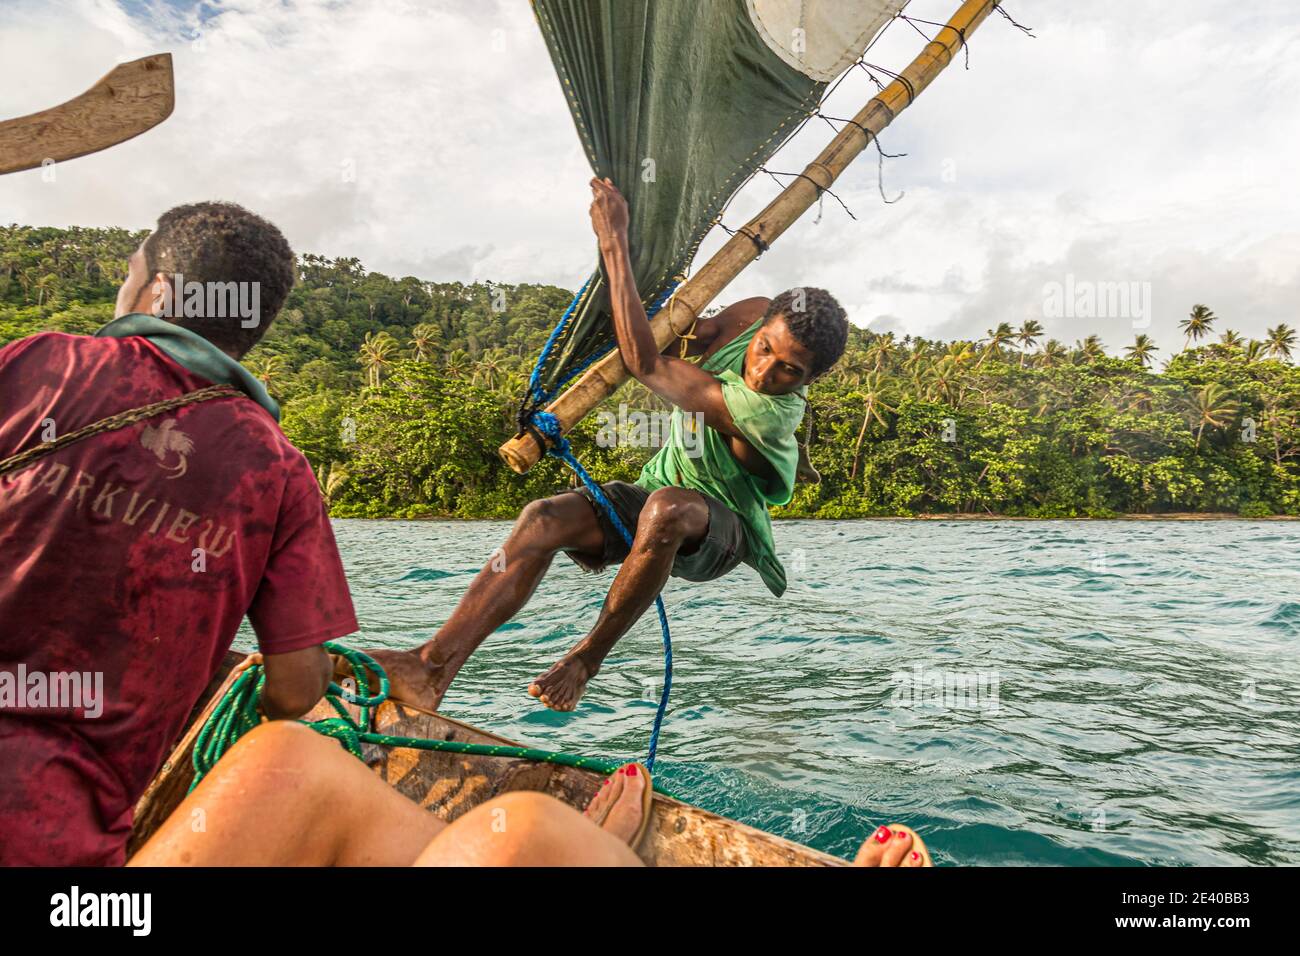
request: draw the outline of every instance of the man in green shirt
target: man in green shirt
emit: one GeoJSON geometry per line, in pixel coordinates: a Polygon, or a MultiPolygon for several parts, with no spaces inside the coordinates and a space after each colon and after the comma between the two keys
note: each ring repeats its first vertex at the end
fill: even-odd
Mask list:
{"type": "Polygon", "coordinates": [[[630,550],[603,509],[584,488],[533,502],[526,506],[502,548],[476,578],[434,639],[414,651],[379,654],[398,696],[434,710],[462,664],[482,641],[523,607],[559,551],[591,571],[622,562],[591,633],[530,685],[529,692],[553,710],[572,711],[609,651],[651,604],[671,575],[692,581],[713,580],[744,562],[755,569],[774,596],[783,594],[787,580],[774,548],[768,508],[790,502],[799,457],[796,433],[804,412],[807,384],[830,369],[842,354],[848,333],[844,310],[826,291],[812,288],[793,289],[774,298],[746,299],[697,324],[689,353],[704,356],[699,365],[659,352],[633,280],[627,241],[628,210],[623,197],[609,181],[593,180],[592,220],[608,277],[614,328],[623,362],[634,377],[675,407],[668,439],[634,483],[609,482],[602,489],[635,539],[630,550]]]}

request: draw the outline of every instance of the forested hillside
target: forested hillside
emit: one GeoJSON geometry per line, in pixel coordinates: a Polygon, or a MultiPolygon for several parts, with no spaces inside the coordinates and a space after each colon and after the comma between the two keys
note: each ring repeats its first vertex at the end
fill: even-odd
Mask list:
{"type": "MultiPolygon", "coordinates": [[[[842,364],[810,390],[816,427],[811,455],[824,480],[800,487],[785,516],[846,517],[968,512],[1050,517],[1101,516],[1118,513],[1233,512],[1247,515],[1300,514],[1300,371],[1291,363],[1297,335],[1285,324],[1270,330],[1265,341],[1246,341],[1207,307],[1189,304],[1182,342],[1164,369],[1152,369],[1155,344],[1143,334],[1130,343],[1102,343],[1094,335],[1070,345],[1046,339],[1038,322],[1008,323],[993,314],[981,341],[940,342],[855,329],[842,364]]],[[[335,516],[505,517],[570,479],[560,464],[549,460],[523,479],[498,460],[495,448],[514,432],[514,411],[534,358],[572,293],[552,286],[440,283],[368,272],[359,261],[304,255],[299,283],[280,317],[246,363],[284,405],[283,429],[314,463],[335,516]]],[[[144,236],[123,230],[0,227],[0,343],[48,329],[87,334],[110,320],[127,258],[144,236]]],[[[632,478],[653,448],[600,447],[594,415],[580,426],[574,447],[598,478],[632,478]]],[[[640,386],[630,386],[613,399],[644,410],[663,407],[640,386]]]]}

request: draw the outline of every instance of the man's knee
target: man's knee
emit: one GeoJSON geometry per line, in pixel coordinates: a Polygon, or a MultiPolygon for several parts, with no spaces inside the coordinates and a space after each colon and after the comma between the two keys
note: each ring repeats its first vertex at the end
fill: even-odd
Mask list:
{"type": "Polygon", "coordinates": [[[638,531],[653,536],[656,540],[673,539],[681,541],[704,533],[707,527],[708,511],[700,495],[689,490],[675,487],[660,488],[650,494],[638,519],[638,531]]]}
{"type": "Polygon", "coordinates": [[[514,535],[549,542],[559,542],[572,523],[573,513],[569,502],[562,499],[578,497],[573,495],[559,495],[532,501],[522,509],[514,527],[514,535]]]}

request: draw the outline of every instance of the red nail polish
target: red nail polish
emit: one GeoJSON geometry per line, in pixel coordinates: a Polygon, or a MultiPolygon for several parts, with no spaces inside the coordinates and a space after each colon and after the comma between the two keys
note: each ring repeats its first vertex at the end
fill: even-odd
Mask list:
{"type": "Polygon", "coordinates": [[[886,826],[882,826],[876,831],[875,838],[879,843],[886,843],[891,836],[891,832],[886,826]]]}
{"type": "Polygon", "coordinates": [[[897,838],[902,839],[906,838],[909,835],[903,831],[899,831],[895,834],[897,838]]]}
{"type": "Polygon", "coordinates": [[[627,776],[634,776],[638,775],[638,769],[636,765],[630,765],[627,769],[627,776]]]}
{"type": "Polygon", "coordinates": [[[911,855],[912,860],[917,861],[921,859],[918,852],[913,851],[911,855]]]}

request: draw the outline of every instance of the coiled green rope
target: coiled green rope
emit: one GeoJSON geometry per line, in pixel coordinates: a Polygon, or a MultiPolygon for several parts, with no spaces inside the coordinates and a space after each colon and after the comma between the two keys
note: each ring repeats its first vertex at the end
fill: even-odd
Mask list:
{"type": "MultiPolygon", "coordinates": [[[[604,774],[613,774],[623,763],[602,758],[583,757],[533,748],[469,743],[424,738],[395,736],[370,731],[371,711],[389,697],[389,681],[382,667],[372,658],[362,652],[327,642],[323,649],[344,659],[352,669],[356,688],[369,687],[368,670],[379,677],[380,686],[373,696],[350,692],[332,681],[325,697],[339,716],[313,722],[299,721],[320,733],[338,740],[348,752],[362,760],[362,743],[471,755],[503,757],[556,764],[604,774]],[[354,720],[344,706],[343,701],[360,706],[360,719],[354,720]]],[[[219,702],[197,736],[193,751],[194,778],[191,791],[239,739],[263,721],[258,704],[265,682],[263,667],[258,663],[244,671],[219,702]]]]}

